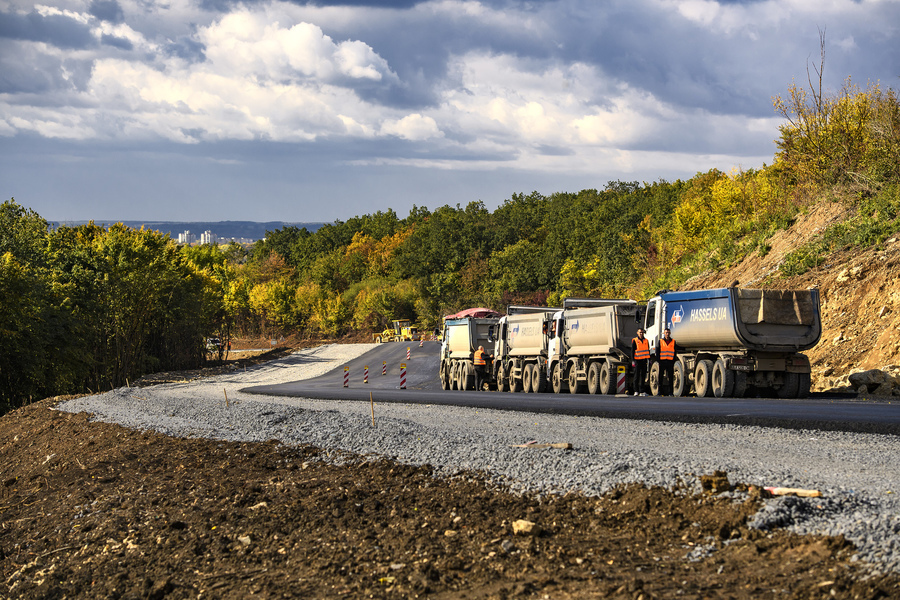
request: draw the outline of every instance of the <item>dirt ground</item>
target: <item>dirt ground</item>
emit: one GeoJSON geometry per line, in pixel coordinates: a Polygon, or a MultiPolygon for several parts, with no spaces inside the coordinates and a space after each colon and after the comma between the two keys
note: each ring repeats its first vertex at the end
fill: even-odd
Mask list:
{"type": "Polygon", "coordinates": [[[736,503],[717,494],[728,486],[726,477],[707,476],[708,493],[696,498],[639,486],[618,490],[601,499],[573,495],[543,498],[513,495],[491,488],[474,472],[439,480],[427,469],[349,456],[342,467],[322,461],[317,448],[173,438],[90,421],[85,417],[52,410],[57,399],[49,399],[3,416],[0,428],[0,597],[30,599],[85,598],[459,598],[482,599],[529,598],[803,598],[900,598],[900,580],[895,576],[866,577],[858,564],[850,561],[852,546],[840,539],[805,537],[747,529],[745,520],[757,510],[756,500],[736,503]],[[531,532],[515,532],[518,520],[535,524],[531,532]]]}

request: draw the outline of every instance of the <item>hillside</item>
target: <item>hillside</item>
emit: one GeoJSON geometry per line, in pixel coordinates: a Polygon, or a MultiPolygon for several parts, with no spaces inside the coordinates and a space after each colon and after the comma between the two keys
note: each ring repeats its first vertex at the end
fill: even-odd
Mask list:
{"type": "Polygon", "coordinates": [[[718,272],[705,273],[687,281],[683,289],[697,289],[729,286],[736,282],[741,286],[780,289],[818,287],[820,291],[823,325],[823,334],[820,343],[807,353],[813,362],[813,390],[823,390],[846,385],[846,376],[855,371],[875,369],[896,373],[898,369],[890,367],[900,364],[900,236],[891,237],[883,246],[864,250],[846,249],[826,257],[824,264],[801,275],[787,278],[779,277],[779,267],[790,252],[821,235],[825,228],[851,217],[853,213],[840,203],[823,201],[815,205],[806,213],[800,214],[789,228],[775,234],[769,241],[770,249],[763,257],[755,253],[747,256],[737,264],[718,272]]]}

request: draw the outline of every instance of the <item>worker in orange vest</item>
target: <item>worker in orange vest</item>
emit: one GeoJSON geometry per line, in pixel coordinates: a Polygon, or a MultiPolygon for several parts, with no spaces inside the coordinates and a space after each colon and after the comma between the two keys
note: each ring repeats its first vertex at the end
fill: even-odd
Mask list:
{"type": "Polygon", "coordinates": [[[644,396],[648,395],[644,391],[644,383],[647,376],[650,354],[649,341],[644,336],[645,330],[640,327],[637,331],[637,337],[633,338],[632,343],[632,347],[633,387],[635,396],[644,396]]]}
{"type": "Polygon", "coordinates": [[[659,380],[659,395],[662,396],[672,395],[674,384],[674,366],[678,349],[675,340],[671,338],[671,333],[669,327],[663,330],[663,337],[658,341],[656,355],[660,363],[659,380]]]}
{"type": "Polygon", "coordinates": [[[475,389],[478,391],[482,391],[483,384],[488,379],[487,374],[487,366],[488,360],[493,357],[487,354],[483,346],[479,346],[479,347],[474,354],[475,380],[475,389]]]}

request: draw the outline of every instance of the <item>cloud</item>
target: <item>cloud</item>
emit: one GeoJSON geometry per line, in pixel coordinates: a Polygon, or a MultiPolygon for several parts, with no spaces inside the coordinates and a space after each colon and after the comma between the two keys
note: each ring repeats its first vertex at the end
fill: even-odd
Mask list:
{"type": "Polygon", "coordinates": [[[398,120],[388,120],[383,123],[381,128],[381,132],[386,135],[393,135],[407,140],[416,141],[420,141],[438,137],[443,137],[443,133],[439,130],[437,124],[433,118],[429,117],[424,117],[417,113],[406,116],[398,120]]]}
{"type": "Polygon", "coordinates": [[[124,22],[124,12],[121,6],[117,0],[92,0],[89,10],[89,13],[101,21],[107,21],[116,24],[120,24],[124,22]]]}

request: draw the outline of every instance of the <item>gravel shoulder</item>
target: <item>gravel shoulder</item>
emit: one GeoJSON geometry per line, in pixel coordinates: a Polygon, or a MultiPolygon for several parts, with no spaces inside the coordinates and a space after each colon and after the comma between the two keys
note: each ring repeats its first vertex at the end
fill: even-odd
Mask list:
{"type": "Polygon", "coordinates": [[[732,485],[790,487],[820,490],[821,498],[778,497],[768,499],[750,523],[756,528],[784,527],[796,533],[843,536],[857,547],[854,559],[870,563],[875,572],[900,574],[900,440],[892,436],[605,419],[376,402],[374,427],[369,403],[261,396],[238,392],[243,387],[274,384],[318,376],[371,349],[373,344],[343,344],[308,349],[292,356],[290,369],[279,361],[196,381],[114,390],[108,393],[69,400],[58,405],[61,411],[92,413],[97,420],[173,436],[244,442],[278,441],[288,445],[306,445],[358,455],[385,457],[405,465],[429,465],[441,476],[467,470],[485,472],[494,483],[518,493],[559,494],[576,491],[594,498],[628,483],[701,493],[701,477],[724,471],[732,485]],[[572,450],[541,450],[513,447],[529,441],[572,443],[572,450]]]}

